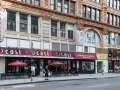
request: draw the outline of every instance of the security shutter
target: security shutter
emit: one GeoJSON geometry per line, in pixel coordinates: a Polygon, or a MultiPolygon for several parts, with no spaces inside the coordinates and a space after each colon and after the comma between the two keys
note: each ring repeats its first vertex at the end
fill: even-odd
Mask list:
{"type": "Polygon", "coordinates": [[[61,44],[61,51],[68,51],[68,44],[61,44]]]}
{"type": "Polygon", "coordinates": [[[60,51],[60,44],[58,43],[52,43],[52,50],[55,51],[60,51]]]}
{"type": "Polygon", "coordinates": [[[76,52],[76,45],[69,45],[69,51],[72,52],[76,52]]]}

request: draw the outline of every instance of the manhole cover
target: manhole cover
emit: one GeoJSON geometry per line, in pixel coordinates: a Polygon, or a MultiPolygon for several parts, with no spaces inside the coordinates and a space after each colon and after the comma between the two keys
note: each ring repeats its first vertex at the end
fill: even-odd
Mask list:
{"type": "Polygon", "coordinates": [[[78,83],[74,84],[72,85],[81,85],[78,83]]]}

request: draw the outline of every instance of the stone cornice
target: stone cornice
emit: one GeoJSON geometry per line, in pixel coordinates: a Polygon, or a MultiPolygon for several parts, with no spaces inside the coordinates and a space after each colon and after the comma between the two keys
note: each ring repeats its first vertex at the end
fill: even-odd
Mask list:
{"type": "Polygon", "coordinates": [[[43,7],[39,7],[32,5],[23,3],[13,0],[4,0],[1,2],[5,4],[4,8],[10,9],[9,8],[9,7],[13,7],[19,9],[17,10],[21,9],[30,11],[40,13],[43,17],[45,15],[47,17],[51,17],[49,18],[54,17],[61,18],[67,20],[65,21],[69,20],[73,21],[77,23],[83,23],[84,25],[88,25],[98,28],[100,28],[100,30],[106,30],[104,31],[108,30],[112,30],[116,32],[118,32],[120,29],[120,27],[113,26],[105,23],[99,22],[84,18],[77,16],[73,15],[75,16],[68,14],[67,14],[60,12],[48,9],[42,8],[43,7]]]}

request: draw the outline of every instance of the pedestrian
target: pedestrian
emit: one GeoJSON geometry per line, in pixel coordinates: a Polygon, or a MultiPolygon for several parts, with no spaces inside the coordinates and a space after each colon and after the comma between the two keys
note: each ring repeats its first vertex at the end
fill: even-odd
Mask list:
{"type": "Polygon", "coordinates": [[[71,76],[72,71],[70,67],[69,68],[68,70],[69,76],[71,76]]]}
{"type": "Polygon", "coordinates": [[[103,77],[104,74],[104,68],[102,66],[101,71],[103,77]]]}
{"type": "Polygon", "coordinates": [[[45,76],[45,80],[48,80],[48,75],[49,71],[48,66],[47,64],[44,70],[45,76]]]}
{"type": "Polygon", "coordinates": [[[120,67],[117,72],[118,72],[119,75],[120,72],[120,67]]]}

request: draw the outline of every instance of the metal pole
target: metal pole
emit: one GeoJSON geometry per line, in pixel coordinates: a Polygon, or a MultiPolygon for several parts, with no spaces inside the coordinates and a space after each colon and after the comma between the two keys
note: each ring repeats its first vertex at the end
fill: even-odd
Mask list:
{"type": "MultiPolygon", "coordinates": [[[[32,67],[32,52],[31,54],[31,69],[32,67]]],[[[33,81],[32,76],[32,68],[31,71],[31,81],[33,81]]]]}

